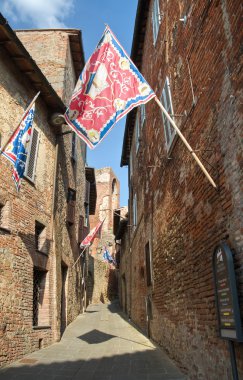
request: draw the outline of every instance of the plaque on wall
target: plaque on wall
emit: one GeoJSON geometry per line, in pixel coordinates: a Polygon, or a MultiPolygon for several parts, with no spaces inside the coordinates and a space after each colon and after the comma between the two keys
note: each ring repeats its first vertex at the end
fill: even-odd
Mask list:
{"type": "Polygon", "coordinates": [[[232,252],[226,243],[220,243],[215,249],[213,255],[213,265],[214,279],[216,303],[219,326],[219,333],[221,338],[239,341],[243,341],[243,332],[237,291],[236,282],[232,252]]]}

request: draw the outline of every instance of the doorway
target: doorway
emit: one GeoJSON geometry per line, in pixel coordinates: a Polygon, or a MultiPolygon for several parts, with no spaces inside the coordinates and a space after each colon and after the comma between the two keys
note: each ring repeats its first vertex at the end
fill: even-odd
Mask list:
{"type": "Polygon", "coordinates": [[[61,323],[60,332],[62,337],[64,332],[67,325],[67,276],[68,268],[62,261],[61,268],[61,277],[62,281],[61,296],[61,317],[60,315],[61,323]]]}

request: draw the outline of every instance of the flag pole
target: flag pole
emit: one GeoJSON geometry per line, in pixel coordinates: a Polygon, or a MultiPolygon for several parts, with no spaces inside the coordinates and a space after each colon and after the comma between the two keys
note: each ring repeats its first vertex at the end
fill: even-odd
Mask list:
{"type": "Polygon", "coordinates": [[[84,248],[75,262],[72,267],[73,268],[76,264],[82,255],[88,247],[87,245],[85,248],[84,246],[84,248]]]}
{"type": "Polygon", "coordinates": [[[4,151],[7,146],[9,142],[13,137],[18,129],[21,123],[27,114],[34,103],[38,97],[40,93],[40,91],[39,91],[32,100],[28,107],[27,108],[22,116],[20,121],[17,126],[13,134],[12,133],[10,137],[4,145],[3,148],[0,148],[0,156],[3,151],[4,151]]]}
{"type": "Polygon", "coordinates": [[[156,96],[154,99],[172,125],[178,134],[189,151],[200,167],[202,171],[203,171],[207,178],[214,188],[217,188],[217,186],[208,172],[205,167],[200,160],[192,148],[183,135],[180,130],[177,126],[174,121],[168,113],[160,101],[156,96]]]}

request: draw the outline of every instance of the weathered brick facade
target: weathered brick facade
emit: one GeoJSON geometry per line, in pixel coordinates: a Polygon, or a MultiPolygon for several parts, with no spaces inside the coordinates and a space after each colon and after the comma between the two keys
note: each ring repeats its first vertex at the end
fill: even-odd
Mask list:
{"type": "Polygon", "coordinates": [[[115,244],[113,230],[113,214],[114,210],[119,208],[120,194],[120,183],[110,167],[105,167],[107,168],[96,169],[95,172],[97,192],[97,199],[95,215],[90,217],[90,229],[94,228],[98,223],[100,221],[104,220],[102,231],[101,239],[95,239],[93,244],[89,251],[93,257],[89,264],[89,302],[95,302],[101,301],[105,302],[114,298],[117,294],[117,284],[116,269],[103,261],[104,246],[107,247],[111,255],[115,258],[115,244]]]}
{"type": "MultiPolygon", "coordinates": [[[[218,337],[218,332],[212,268],[212,254],[219,241],[226,241],[233,251],[241,312],[243,318],[243,221],[242,207],[243,173],[242,115],[240,109],[240,1],[222,0],[205,2],[159,1],[160,17],[157,40],[153,44],[152,13],[154,1],[139,1],[132,52],[132,58],[160,99],[167,76],[170,86],[174,119],[217,183],[217,190],[212,187],[179,138],[175,137],[169,151],[166,148],[162,114],[154,100],[146,104],[146,119],[140,127],[140,137],[136,143],[135,116],[141,118],[141,110],[137,109],[128,115],[123,146],[122,165],[128,165],[130,161],[129,243],[125,254],[131,266],[131,283],[126,285],[131,293],[131,318],[143,329],[171,355],[189,375],[190,379],[227,380],[232,377],[227,343],[218,337]],[[149,286],[145,250],[146,243],[152,257],[152,281],[149,286]],[[135,193],[137,200],[137,220],[134,228],[134,199],[135,193]]],[[[243,377],[243,343],[235,343],[238,369],[243,377]]],[[[122,264],[120,274],[124,271],[122,264]]]]}
{"type": "Polygon", "coordinates": [[[3,145],[16,127],[26,106],[39,89],[41,94],[36,103],[36,112],[34,120],[34,126],[38,132],[39,142],[36,159],[35,178],[31,181],[24,178],[20,192],[16,192],[11,176],[11,164],[1,156],[0,165],[0,266],[1,270],[0,287],[0,366],[17,359],[27,353],[46,346],[59,339],[64,329],[82,310],[84,297],[82,283],[81,264],[73,265],[79,254],[78,241],[80,222],[80,216],[84,218],[86,149],[84,143],[78,138],[75,148],[72,133],[62,134],[70,129],[63,125],[57,129],[50,124],[50,118],[56,112],[62,114],[76,82],[78,73],[78,65],[83,65],[82,59],[75,61],[73,51],[83,55],[79,31],[43,31],[18,32],[18,35],[31,55],[41,67],[42,73],[1,15],[0,35],[1,43],[0,66],[0,97],[1,103],[0,112],[1,122],[0,131],[3,145]],[[76,49],[72,47],[74,35],[76,36],[76,49]],[[76,191],[75,196],[70,197],[70,189],[72,195],[76,191]],[[46,80],[44,73],[51,84],[46,80]]]}

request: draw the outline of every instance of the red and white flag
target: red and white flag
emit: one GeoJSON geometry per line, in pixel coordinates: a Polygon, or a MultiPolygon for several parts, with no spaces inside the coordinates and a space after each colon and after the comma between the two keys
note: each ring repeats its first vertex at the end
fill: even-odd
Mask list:
{"type": "Polygon", "coordinates": [[[82,242],[81,241],[80,247],[89,247],[93,242],[96,237],[100,237],[100,235],[102,227],[104,220],[102,221],[100,221],[89,233],[82,242]]]}
{"type": "Polygon", "coordinates": [[[156,96],[151,88],[125,51],[108,26],[107,26],[102,37],[95,50],[88,61],[79,79],[73,94],[69,107],[64,115],[67,122],[80,138],[82,138],[91,149],[95,148],[110,131],[118,120],[124,116],[136,106],[147,103],[148,101],[156,96]]]}

